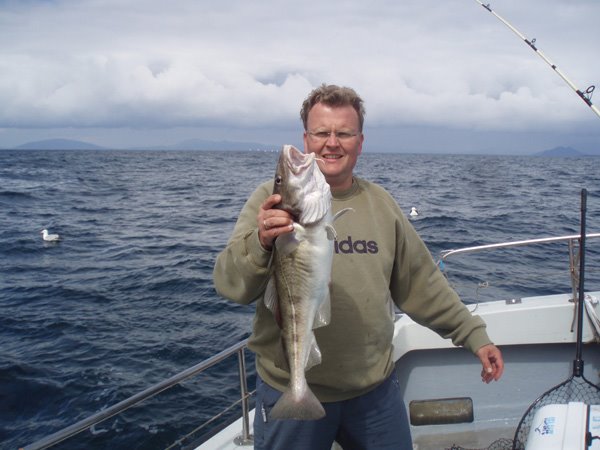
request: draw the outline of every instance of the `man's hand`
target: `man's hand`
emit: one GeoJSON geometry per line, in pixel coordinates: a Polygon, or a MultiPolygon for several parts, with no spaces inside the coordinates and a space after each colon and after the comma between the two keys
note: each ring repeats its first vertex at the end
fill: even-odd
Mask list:
{"type": "Polygon", "coordinates": [[[504,370],[504,364],[501,352],[494,344],[489,344],[480,348],[476,353],[482,364],[482,369],[481,376],[484,383],[489,383],[493,380],[498,381],[502,375],[504,370]]]}
{"type": "Polygon", "coordinates": [[[278,194],[273,194],[266,199],[261,206],[257,218],[258,232],[261,245],[267,250],[271,250],[275,239],[279,235],[293,231],[293,220],[290,214],[283,210],[277,209],[273,209],[274,206],[281,202],[281,196],[278,194]]]}

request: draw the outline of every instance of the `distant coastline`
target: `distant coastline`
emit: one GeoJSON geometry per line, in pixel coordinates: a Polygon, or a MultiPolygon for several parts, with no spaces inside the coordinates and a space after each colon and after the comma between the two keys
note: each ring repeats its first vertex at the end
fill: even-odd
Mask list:
{"type": "Polygon", "coordinates": [[[85,141],[65,139],[48,139],[38,141],[28,142],[18,146],[6,150],[158,150],[163,151],[184,150],[215,151],[251,151],[255,150],[264,151],[279,151],[279,146],[253,142],[229,141],[216,141],[196,139],[185,140],[175,144],[152,146],[120,148],[111,148],[99,146],[85,141]]]}
{"type": "Polygon", "coordinates": [[[571,147],[564,147],[561,146],[532,154],[534,156],[551,157],[581,157],[596,156],[600,156],[600,154],[590,154],[581,152],[571,147]]]}
{"type": "MultiPolygon", "coordinates": [[[[2,150],[121,150],[174,151],[180,150],[195,151],[252,151],[275,152],[280,150],[280,145],[240,141],[231,141],[223,140],[219,141],[196,139],[191,139],[168,145],[121,148],[112,148],[104,147],[87,142],[78,140],[64,139],[46,139],[48,140],[33,141],[22,144],[13,148],[5,148],[2,150]]],[[[547,157],[596,157],[600,156],[600,147],[595,153],[585,153],[569,146],[558,146],[553,148],[527,154],[522,156],[547,157]]]]}

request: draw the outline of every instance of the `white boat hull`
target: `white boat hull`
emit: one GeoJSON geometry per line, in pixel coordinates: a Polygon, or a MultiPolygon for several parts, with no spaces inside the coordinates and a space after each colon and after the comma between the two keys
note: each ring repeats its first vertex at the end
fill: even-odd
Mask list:
{"type": "MultiPolygon", "coordinates": [[[[463,398],[472,400],[473,421],[465,423],[418,425],[410,425],[414,443],[419,450],[438,450],[455,446],[467,448],[485,448],[498,439],[512,440],[518,423],[527,409],[540,395],[568,378],[572,374],[575,351],[576,334],[574,324],[575,310],[570,294],[526,298],[521,300],[498,301],[469,306],[474,312],[485,320],[490,338],[502,349],[505,362],[505,372],[501,380],[487,385],[480,380],[481,366],[479,360],[467,350],[454,347],[450,341],[443,339],[433,332],[417,324],[404,314],[396,320],[394,338],[394,355],[399,379],[408,411],[412,401],[424,401],[454,398],[463,398]]],[[[585,364],[584,377],[595,384],[600,383],[600,347],[594,343],[595,337],[590,321],[586,317],[583,329],[583,357],[585,364]]],[[[250,448],[233,442],[242,429],[241,419],[197,448],[215,450],[250,448]]],[[[592,292],[587,295],[600,301],[600,292],[592,292]]],[[[600,304],[593,307],[600,315],[600,304]]]]}

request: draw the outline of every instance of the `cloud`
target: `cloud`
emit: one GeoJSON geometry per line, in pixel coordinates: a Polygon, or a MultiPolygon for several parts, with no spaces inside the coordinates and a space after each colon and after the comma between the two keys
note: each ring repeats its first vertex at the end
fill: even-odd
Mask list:
{"type": "MultiPolygon", "coordinates": [[[[572,127],[584,120],[591,122],[591,114],[555,73],[500,22],[475,2],[463,0],[394,2],[390,1],[303,2],[275,1],[250,2],[238,0],[210,1],[179,0],[167,3],[161,1],[71,0],[40,1],[4,2],[0,11],[0,103],[0,128],[101,127],[109,128],[234,127],[250,128],[281,127],[297,122],[300,104],[311,88],[325,81],[352,86],[365,98],[369,124],[384,127],[419,125],[488,130],[515,130],[572,127]]],[[[600,3],[592,0],[574,2],[505,0],[491,6],[530,36],[537,33],[537,44],[584,88],[600,75],[600,63],[593,55],[600,33],[594,19],[600,15],[600,3]]]]}

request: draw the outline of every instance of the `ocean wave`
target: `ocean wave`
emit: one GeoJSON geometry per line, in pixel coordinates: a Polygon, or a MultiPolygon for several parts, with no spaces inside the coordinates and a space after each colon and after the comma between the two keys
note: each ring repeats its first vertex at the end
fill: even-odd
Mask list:
{"type": "MultiPolygon", "coordinates": [[[[4,357],[0,364],[0,394],[8,396],[10,409],[0,408],[0,437],[7,448],[18,448],[117,402],[200,361],[249,336],[255,306],[242,306],[218,297],[212,284],[212,269],[217,253],[225,247],[238,215],[249,194],[260,183],[273,176],[277,154],[184,152],[30,152],[5,152],[7,161],[0,175],[7,182],[0,192],[0,202],[11,213],[0,216],[0,336],[4,357]],[[38,231],[44,227],[62,235],[65,240],[53,245],[44,244],[38,231]]],[[[430,155],[363,154],[356,169],[360,176],[380,182],[407,212],[415,205],[422,215],[410,222],[421,235],[436,260],[443,249],[579,232],[579,188],[589,187],[588,215],[590,231],[597,230],[600,216],[600,160],[551,160],[534,158],[430,155]]],[[[159,449],[167,446],[238,398],[237,363],[234,357],[198,377],[73,439],[67,448],[130,448],[159,449]]],[[[566,244],[546,249],[528,249],[451,258],[446,265],[446,275],[465,300],[472,303],[570,288],[566,244]]],[[[589,242],[589,289],[600,289],[600,240],[589,242]]],[[[253,374],[252,356],[247,355],[249,371],[253,374]]]]}

